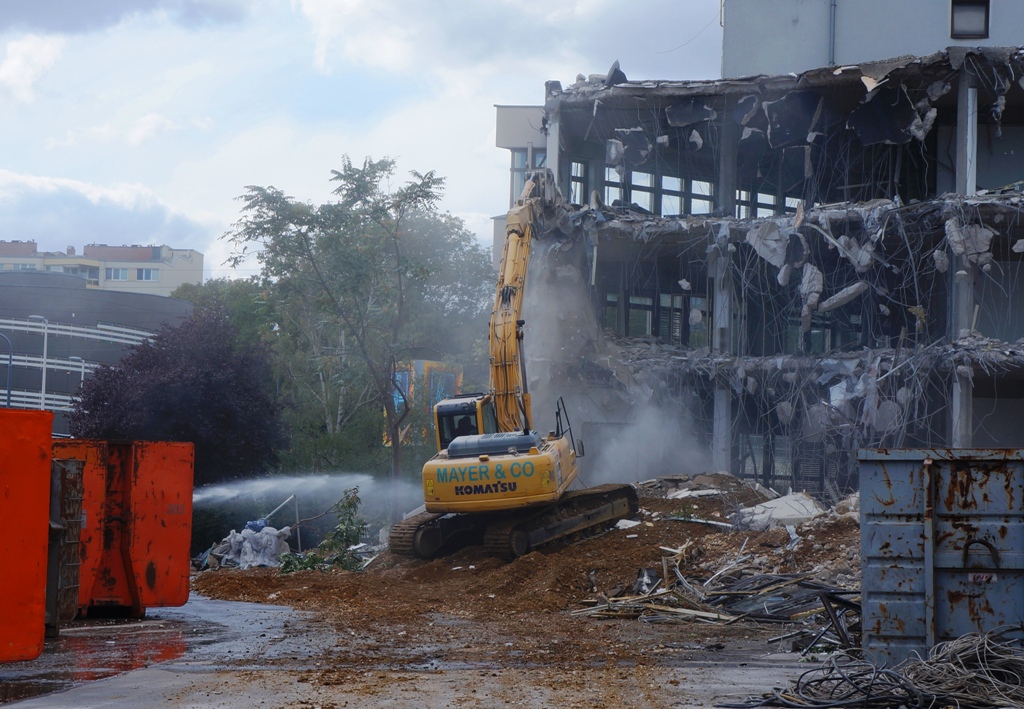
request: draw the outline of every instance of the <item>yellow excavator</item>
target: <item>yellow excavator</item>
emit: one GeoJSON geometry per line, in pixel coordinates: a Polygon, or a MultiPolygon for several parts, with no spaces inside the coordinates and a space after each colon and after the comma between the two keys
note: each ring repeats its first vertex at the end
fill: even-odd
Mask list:
{"type": "Polygon", "coordinates": [[[434,409],[438,453],[425,464],[422,473],[425,512],[410,517],[392,526],[389,545],[395,554],[422,559],[435,558],[466,544],[482,541],[487,552],[511,561],[544,543],[603,528],[638,512],[637,492],[631,485],[610,485],[569,491],[578,474],[577,457],[583,455],[582,442],[576,443],[562,398],[556,403],[555,428],[545,435],[532,428],[532,414],[525,370],[523,301],[532,242],[566,228],[568,214],[549,170],[531,173],[517,202],[508,213],[504,246],[490,323],[490,390],[486,393],[461,395],[440,401],[434,409]]]}

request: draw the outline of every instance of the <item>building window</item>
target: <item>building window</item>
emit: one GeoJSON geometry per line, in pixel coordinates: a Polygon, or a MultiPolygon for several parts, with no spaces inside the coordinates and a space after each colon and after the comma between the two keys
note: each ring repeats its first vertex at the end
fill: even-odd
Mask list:
{"type": "Polygon", "coordinates": [[[604,178],[604,198],[605,204],[610,205],[621,204],[623,199],[622,185],[622,181],[613,167],[606,167],[604,178]]]}
{"type": "Polygon", "coordinates": [[[683,343],[683,306],[685,296],[681,294],[661,293],[659,297],[660,304],[659,315],[659,336],[661,340],[669,344],[678,345],[683,343]]]}
{"type": "Polygon", "coordinates": [[[632,172],[630,178],[630,195],[632,204],[649,213],[653,213],[655,201],[654,188],[654,175],[649,173],[637,172],[632,172]]]}
{"type": "Polygon", "coordinates": [[[570,188],[570,202],[573,204],[583,205],[589,203],[589,199],[587,175],[587,167],[586,163],[577,161],[572,161],[571,165],[570,188]]]}
{"type": "Polygon", "coordinates": [[[518,199],[525,185],[527,172],[545,167],[546,163],[546,150],[530,148],[512,149],[512,202],[518,199]]]}
{"type": "Polygon", "coordinates": [[[951,13],[951,39],[984,39],[989,37],[989,20],[990,4],[989,0],[952,0],[951,13]]]}
{"type": "Polygon", "coordinates": [[[608,293],[605,297],[605,301],[602,316],[602,326],[613,331],[617,331],[618,311],[618,298],[617,294],[608,293]]]}
{"type": "Polygon", "coordinates": [[[109,281],[124,281],[128,280],[128,268],[105,268],[105,278],[109,281]]]}
{"type": "Polygon", "coordinates": [[[711,213],[713,209],[712,185],[708,182],[694,179],[669,176],[662,176],[661,181],[661,216],[678,216],[687,214],[698,215],[711,213]]]}
{"type": "Polygon", "coordinates": [[[14,264],[14,270],[33,271],[37,270],[37,266],[34,264],[18,263],[20,264],[14,264]]]}
{"type": "Polygon", "coordinates": [[[640,337],[651,336],[652,330],[653,299],[649,297],[639,296],[630,296],[629,301],[629,308],[627,334],[630,337],[640,337]]]}
{"type": "Polygon", "coordinates": [[[58,265],[47,265],[44,269],[48,272],[54,272],[61,273],[65,272],[65,267],[58,265]]]}
{"type": "Polygon", "coordinates": [[[139,281],[159,281],[159,269],[151,268],[139,268],[137,271],[137,275],[136,279],[139,281]]]}

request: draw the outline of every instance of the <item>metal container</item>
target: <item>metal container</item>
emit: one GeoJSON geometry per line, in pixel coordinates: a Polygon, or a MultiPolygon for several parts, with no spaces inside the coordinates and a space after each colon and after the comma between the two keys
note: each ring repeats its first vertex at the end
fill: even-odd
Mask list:
{"type": "Polygon", "coordinates": [[[50,444],[53,416],[49,411],[0,409],[0,461],[0,517],[5,527],[5,555],[0,575],[0,662],[30,660],[39,656],[43,649],[45,629],[48,536],[48,513],[50,506],[50,444]]]}
{"type": "Polygon", "coordinates": [[[147,607],[182,606],[189,597],[190,541],[192,513],[193,447],[190,443],[156,442],[116,442],[64,439],[53,441],[53,453],[56,458],[82,461],[84,466],[80,557],[80,585],[77,600],[80,615],[87,616],[93,610],[142,617],[147,607]]]}
{"type": "Polygon", "coordinates": [[[59,625],[75,619],[78,609],[80,556],[80,540],[82,521],[83,481],[83,463],[79,461],[55,461],[52,466],[59,471],[60,509],[60,525],[62,532],[59,543],[58,559],[57,602],[56,619],[59,625]]]}
{"type": "Polygon", "coordinates": [[[868,657],[892,666],[916,654],[924,656],[934,644],[974,632],[985,632],[1024,621],[1024,451],[1016,449],[909,449],[859,451],[860,475],[863,646],[868,657]]]}

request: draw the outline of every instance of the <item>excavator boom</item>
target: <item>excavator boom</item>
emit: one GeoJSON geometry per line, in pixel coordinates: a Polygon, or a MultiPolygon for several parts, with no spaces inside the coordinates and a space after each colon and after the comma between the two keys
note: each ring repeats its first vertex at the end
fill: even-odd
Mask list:
{"type": "Polygon", "coordinates": [[[526,381],[523,347],[523,325],[522,312],[526,278],[536,226],[541,220],[545,207],[549,210],[562,206],[554,195],[551,172],[538,172],[529,177],[517,202],[507,215],[506,232],[490,326],[491,387],[494,393],[499,431],[529,430],[532,415],[526,381]]]}

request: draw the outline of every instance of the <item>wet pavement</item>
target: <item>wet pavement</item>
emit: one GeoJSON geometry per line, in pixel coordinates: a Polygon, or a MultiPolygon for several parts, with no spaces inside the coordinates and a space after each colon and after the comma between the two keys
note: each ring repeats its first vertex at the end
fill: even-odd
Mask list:
{"type": "MultiPolygon", "coordinates": [[[[171,672],[189,672],[201,667],[206,673],[241,667],[257,669],[276,660],[287,659],[291,666],[301,668],[306,660],[334,645],[334,633],[318,628],[316,633],[302,632],[308,616],[289,607],[209,600],[194,595],[184,607],[151,609],[143,620],[83,620],[62,628],[59,637],[46,640],[43,655],[32,661],[0,664],[0,704],[20,707],[125,706],[116,695],[110,702],[102,696],[105,685],[96,681],[155,666],[171,672]]],[[[146,702],[132,702],[143,707],[146,702]]]]}
{"type": "Polygon", "coordinates": [[[596,657],[592,663],[549,667],[537,657],[465,663],[458,661],[457,646],[486,629],[457,618],[433,617],[448,629],[464,627],[468,635],[454,645],[427,648],[417,644],[416,659],[391,646],[364,653],[364,642],[376,643],[353,632],[340,633],[313,620],[313,616],[283,606],[217,601],[194,596],[183,608],[151,610],[142,621],[86,621],[61,630],[61,637],[47,641],[43,656],[33,661],[0,665],[0,704],[17,708],[214,707],[225,709],[363,707],[403,709],[454,706],[482,709],[498,706],[631,707],[642,709],[713,707],[727,698],[737,700],[762,691],[803,670],[793,655],[766,653],[763,641],[732,642],[728,648],[699,652],[688,643],[664,643],[651,649],[651,657],[642,665],[596,657]],[[437,661],[422,663],[424,653],[437,661]]]}

